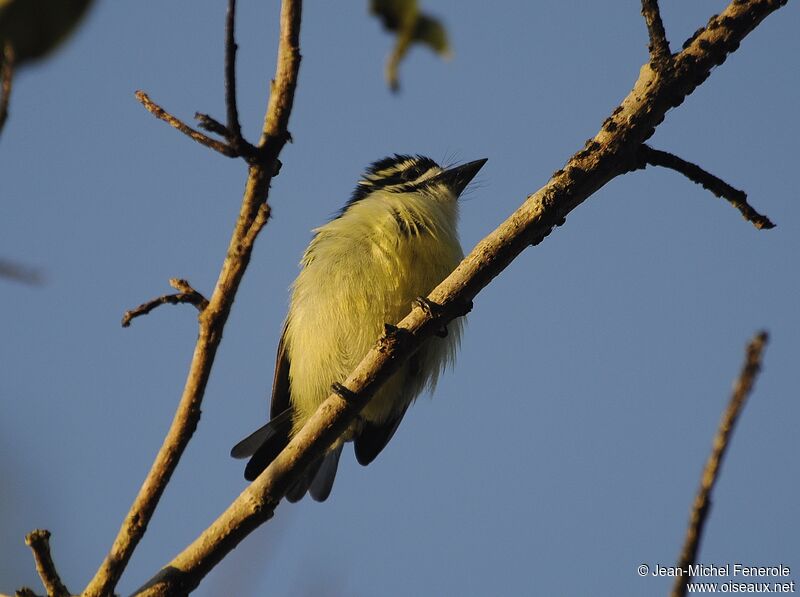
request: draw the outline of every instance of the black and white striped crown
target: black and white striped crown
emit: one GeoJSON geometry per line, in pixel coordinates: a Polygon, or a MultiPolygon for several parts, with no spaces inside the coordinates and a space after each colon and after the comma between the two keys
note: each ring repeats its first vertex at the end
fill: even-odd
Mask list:
{"type": "Polygon", "coordinates": [[[407,192],[415,190],[427,180],[442,171],[439,165],[433,159],[419,155],[395,154],[372,163],[359,181],[352,195],[345,208],[354,203],[363,199],[371,193],[377,190],[386,190],[392,192],[407,192]]]}

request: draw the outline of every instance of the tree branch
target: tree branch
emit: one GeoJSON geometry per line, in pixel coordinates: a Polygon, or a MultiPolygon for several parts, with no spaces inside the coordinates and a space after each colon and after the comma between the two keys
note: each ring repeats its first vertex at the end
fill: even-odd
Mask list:
{"type": "Polygon", "coordinates": [[[730,401],[723,415],[713,442],[712,450],[702,473],[700,486],[692,506],[689,524],[677,567],[684,571],[684,575],[676,577],[672,592],[672,597],[683,597],[687,590],[686,584],[691,582],[692,576],[688,574],[688,567],[695,563],[704,527],[712,503],[711,494],[718,478],[721,464],[731,439],[733,430],[751,392],[761,367],[762,355],[768,340],[768,334],[762,330],[749,343],[746,350],[746,358],[738,378],[735,383],[730,401]]]}
{"type": "Polygon", "coordinates": [[[13,80],[15,60],[15,52],[11,40],[6,40],[3,46],[2,64],[0,64],[0,131],[1,133],[7,119],[13,80]]]}
{"type": "Polygon", "coordinates": [[[271,82],[271,89],[261,138],[259,146],[267,151],[270,156],[280,149],[290,137],[288,130],[288,121],[293,103],[298,73],[301,60],[299,40],[302,0],[284,0],[281,6],[280,29],[280,37],[275,78],[271,82]]]}
{"type": "Polygon", "coordinates": [[[208,305],[208,300],[200,293],[193,288],[186,280],[174,278],[169,280],[170,285],[181,292],[177,294],[163,295],[140,305],[132,310],[126,311],[122,319],[122,327],[129,327],[134,318],[147,314],[158,306],[166,304],[193,304],[201,313],[208,305]]]}
{"type": "Polygon", "coordinates": [[[25,542],[32,550],[37,570],[47,593],[48,597],[68,597],[70,593],[61,580],[53,562],[50,551],[49,540],[51,535],[49,531],[41,529],[37,529],[26,535],[25,542]]]}
{"type": "Polygon", "coordinates": [[[227,144],[209,137],[200,132],[195,130],[151,100],[149,96],[143,91],[139,90],[134,94],[139,102],[152,114],[158,118],[166,122],[171,126],[199,143],[216,151],[228,157],[240,157],[239,152],[235,149],[227,144]]]}
{"type": "Polygon", "coordinates": [[[654,149],[644,143],[640,150],[639,158],[633,169],[644,169],[648,165],[665,167],[676,171],[712,193],[717,197],[726,199],[733,206],[739,210],[746,220],[750,222],[758,229],[770,229],[776,227],[769,218],[756,211],[747,201],[746,193],[733,187],[721,179],[706,171],[696,164],[684,160],[670,153],[654,149]]]}
{"type": "Polygon", "coordinates": [[[139,591],[138,595],[161,596],[192,590],[206,573],[255,528],[270,518],[287,489],[302,473],[308,464],[320,456],[345,429],[382,383],[429,337],[454,318],[463,314],[474,297],[519,254],[528,246],[538,244],[558,225],[563,224],[567,215],[603,185],[625,171],[641,146],[652,134],[670,108],[679,105],[739,44],[764,18],[785,4],[785,0],[733,0],[718,19],[701,33],[685,50],[675,57],[673,69],[659,74],[645,65],[633,89],[584,149],[573,155],[563,170],[559,170],[544,187],[529,197],[517,211],[475,247],[461,263],[429,296],[441,309],[426,311],[417,306],[394,328],[390,328],[343,383],[345,400],[334,391],[288,445],[254,482],[191,544],[139,591]]]}
{"type": "Polygon", "coordinates": [[[658,0],[642,0],[642,8],[641,12],[648,28],[650,61],[658,71],[664,70],[669,65],[671,58],[671,52],[662,21],[658,4],[658,0]]]}
{"type": "Polygon", "coordinates": [[[150,470],[132,505],[106,558],[84,592],[84,597],[105,597],[112,593],[134,550],[143,535],[163,492],[199,421],[201,404],[222,333],[241,281],[250,260],[254,244],[259,232],[269,219],[270,211],[267,201],[270,183],[278,167],[278,157],[289,136],[286,129],[291,112],[299,68],[299,32],[301,21],[301,0],[283,0],[281,11],[281,28],[276,79],[269,101],[262,138],[263,142],[256,155],[248,161],[249,167],[241,208],[217,282],[208,304],[199,317],[198,338],[182,395],[170,428],[150,470]]]}

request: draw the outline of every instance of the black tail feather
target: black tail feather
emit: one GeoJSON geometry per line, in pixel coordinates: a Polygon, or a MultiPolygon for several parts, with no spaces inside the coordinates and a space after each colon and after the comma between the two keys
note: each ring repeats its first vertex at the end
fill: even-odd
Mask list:
{"type": "Polygon", "coordinates": [[[319,469],[316,473],[309,489],[309,493],[314,500],[321,503],[327,499],[333,486],[338,467],[339,459],[342,451],[343,445],[340,444],[337,448],[328,452],[324,458],[319,469]]]}
{"type": "Polygon", "coordinates": [[[232,456],[238,458],[251,457],[245,468],[245,479],[252,482],[275,458],[288,444],[291,430],[291,409],[287,409],[274,418],[264,426],[237,444],[231,451],[232,456]]]}

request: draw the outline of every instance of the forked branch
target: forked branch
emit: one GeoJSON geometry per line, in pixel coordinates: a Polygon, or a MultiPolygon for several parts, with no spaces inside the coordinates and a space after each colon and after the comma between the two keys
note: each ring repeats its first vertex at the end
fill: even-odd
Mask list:
{"type": "Polygon", "coordinates": [[[226,143],[213,139],[189,126],[181,120],[171,114],[152,100],[144,91],[138,90],[134,95],[146,109],[157,118],[164,121],[177,130],[201,144],[231,158],[240,157],[238,151],[226,143]]]}
{"type": "MultiPolygon", "coordinates": [[[[259,233],[269,219],[270,209],[267,200],[271,180],[279,166],[278,157],[289,136],[287,126],[292,108],[300,61],[299,40],[302,0],[282,0],[280,38],[275,79],[270,96],[260,143],[251,156],[245,156],[249,166],[241,208],[214,291],[199,316],[198,338],[182,395],[168,433],[104,561],[83,593],[84,597],[106,597],[112,593],[134,550],[144,533],[162,494],[199,421],[203,397],[224,327],[259,233]]],[[[227,101],[234,99],[233,60],[233,23],[235,3],[231,2],[226,23],[226,43],[229,58],[226,62],[227,101]]],[[[196,131],[186,131],[186,125],[163,113],[161,117],[199,142],[214,141],[211,145],[227,156],[237,152],[235,148],[210,139],[196,131]]],[[[235,106],[228,104],[228,130],[237,122],[235,106]]],[[[188,592],[190,588],[180,588],[181,595],[188,592]]]]}

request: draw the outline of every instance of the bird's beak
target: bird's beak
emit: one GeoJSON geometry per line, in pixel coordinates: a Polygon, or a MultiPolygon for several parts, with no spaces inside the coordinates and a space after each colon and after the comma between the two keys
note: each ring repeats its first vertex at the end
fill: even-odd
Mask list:
{"type": "Polygon", "coordinates": [[[439,179],[447,185],[453,192],[457,198],[477,173],[488,160],[485,158],[457,166],[443,172],[439,175],[439,179]]]}

